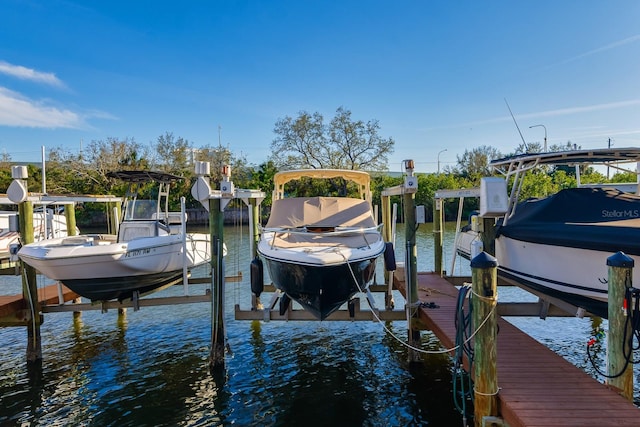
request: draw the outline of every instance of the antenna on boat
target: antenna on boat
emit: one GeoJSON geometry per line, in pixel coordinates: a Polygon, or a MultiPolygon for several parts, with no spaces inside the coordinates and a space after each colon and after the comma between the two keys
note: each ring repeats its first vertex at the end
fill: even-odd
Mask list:
{"type": "Polygon", "coordinates": [[[505,97],[504,100],[508,108],[515,125],[520,135],[526,151],[528,152],[529,149],[527,144],[522,134],[514,116],[506,99],[505,97]]]}

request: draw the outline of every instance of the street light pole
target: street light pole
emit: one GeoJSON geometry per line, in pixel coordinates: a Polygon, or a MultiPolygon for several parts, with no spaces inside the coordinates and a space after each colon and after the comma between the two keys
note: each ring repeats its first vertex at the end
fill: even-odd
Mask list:
{"type": "Polygon", "coordinates": [[[440,159],[440,154],[448,150],[446,149],[444,149],[439,152],[438,151],[437,158],[437,175],[441,174],[440,173],[440,162],[439,157],[440,159]]]}
{"type": "Polygon", "coordinates": [[[529,128],[538,127],[543,127],[544,129],[545,134],[544,139],[544,152],[547,152],[547,131],[546,126],[545,126],[541,124],[539,124],[535,125],[529,126],[529,128]]]}

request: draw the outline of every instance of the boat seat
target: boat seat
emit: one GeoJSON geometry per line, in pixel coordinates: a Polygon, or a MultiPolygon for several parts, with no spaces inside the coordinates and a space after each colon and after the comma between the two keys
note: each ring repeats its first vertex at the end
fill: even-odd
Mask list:
{"type": "Polygon", "coordinates": [[[134,220],[132,221],[128,221],[121,223],[118,232],[118,242],[127,242],[135,239],[142,238],[153,237],[170,234],[169,227],[160,222],[155,220],[134,220]]]}
{"type": "MultiPolygon", "coordinates": [[[[155,212],[152,216],[152,219],[158,219],[162,225],[168,226],[168,230],[169,234],[180,234],[181,230],[182,220],[181,222],[182,217],[181,212],[169,212],[168,215],[161,213],[158,216],[155,212]]],[[[187,213],[184,213],[184,220],[186,224],[188,218],[187,213]]]]}
{"type": "Polygon", "coordinates": [[[70,245],[68,246],[87,245],[92,245],[94,241],[94,238],[90,236],[71,236],[63,239],[60,243],[64,246],[70,245]]]}
{"type": "MultiPolygon", "coordinates": [[[[167,216],[162,211],[159,215],[154,213],[151,218],[155,220],[156,219],[168,224],[181,224],[181,212],[169,212],[167,216]]],[[[187,213],[185,213],[184,218],[186,223],[188,218],[187,213]]]]}

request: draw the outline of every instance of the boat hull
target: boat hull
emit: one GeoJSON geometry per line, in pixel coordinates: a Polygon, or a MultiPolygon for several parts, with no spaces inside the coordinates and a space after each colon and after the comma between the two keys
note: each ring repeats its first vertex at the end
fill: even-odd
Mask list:
{"type": "MultiPolygon", "coordinates": [[[[538,292],[564,301],[577,307],[581,307],[593,314],[604,318],[608,318],[608,273],[607,260],[613,253],[609,251],[602,251],[563,246],[559,246],[528,242],[501,235],[495,241],[496,258],[498,262],[498,278],[514,284],[522,285],[538,292]]],[[[478,240],[477,234],[473,232],[459,233],[456,243],[457,254],[470,260],[472,252],[471,243],[478,240]]],[[[640,271],[634,269],[632,283],[640,283],[640,271]]],[[[640,261],[640,256],[626,254],[633,259],[637,266],[640,261]]]]}
{"type": "Polygon", "coordinates": [[[185,265],[188,269],[210,261],[210,247],[208,234],[187,234],[185,257],[182,235],[169,235],[133,240],[129,242],[119,243],[101,236],[77,236],[69,238],[51,239],[41,242],[23,246],[18,255],[25,262],[50,279],[59,281],[78,294],[94,301],[129,298],[135,292],[146,293],[163,287],[176,281],[182,273],[185,265]]]}
{"type": "Polygon", "coordinates": [[[323,320],[349,300],[360,291],[365,291],[374,280],[377,257],[342,264],[319,266],[288,262],[272,258],[265,257],[267,269],[275,287],[286,293],[290,298],[297,302],[319,319],[323,320]]]}
{"type": "Polygon", "coordinates": [[[117,300],[121,301],[132,298],[135,291],[141,296],[150,293],[155,292],[172,285],[182,280],[182,270],[177,271],[170,271],[154,274],[141,275],[121,277],[113,277],[102,279],[66,279],[61,281],[64,285],[78,294],[93,301],[102,301],[117,300]]]}
{"type": "MultiPolygon", "coordinates": [[[[519,283],[550,296],[563,300],[575,306],[583,308],[591,313],[604,318],[608,318],[608,274],[607,259],[614,253],[601,251],[559,246],[547,245],[522,241],[500,235],[496,240],[496,257],[498,261],[498,276],[519,283]]],[[[633,283],[639,283],[640,273],[634,273],[633,283]]],[[[637,264],[640,259],[632,255],[637,264]]]]}

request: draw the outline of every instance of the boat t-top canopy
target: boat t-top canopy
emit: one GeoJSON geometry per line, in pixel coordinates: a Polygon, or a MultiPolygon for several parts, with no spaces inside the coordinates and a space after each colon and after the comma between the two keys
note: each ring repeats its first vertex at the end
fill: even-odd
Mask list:
{"type": "Polygon", "coordinates": [[[121,171],[116,171],[108,172],[107,176],[111,178],[119,179],[126,182],[135,183],[148,182],[171,183],[184,179],[182,177],[165,172],[153,171],[129,170],[123,170],[121,171]]]}
{"type": "Polygon", "coordinates": [[[125,215],[123,215],[123,220],[127,218],[133,218],[135,214],[138,195],[138,191],[142,183],[155,182],[159,184],[158,192],[155,210],[156,210],[156,219],[165,218],[169,218],[169,187],[173,183],[183,179],[182,177],[165,172],[136,170],[124,170],[120,171],[114,171],[107,173],[107,177],[118,179],[128,183],[127,193],[122,204],[125,211],[125,215]]]}
{"type": "Polygon", "coordinates": [[[609,165],[615,163],[628,163],[640,161],[640,148],[634,147],[620,148],[587,149],[539,153],[529,153],[502,158],[491,161],[490,165],[500,170],[510,166],[513,170],[513,165],[517,165],[520,169],[526,166],[529,169],[534,166],[545,165],[571,165],[584,164],[609,165]]]}
{"type": "Polygon", "coordinates": [[[360,198],[371,202],[370,177],[367,172],[355,170],[329,169],[301,169],[297,170],[291,170],[278,172],[274,176],[274,181],[273,200],[278,200],[284,198],[284,185],[289,182],[294,180],[298,180],[305,177],[316,179],[328,179],[341,178],[356,183],[358,186],[360,198]]]}
{"type": "Polygon", "coordinates": [[[636,183],[622,184],[610,184],[612,183],[589,185],[600,187],[606,186],[627,187],[631,188],[636,194],[640,188],[637,184],[639,173],[637,165],[633,170],[627,170],[619,166],[623,164],[636,163],[640,162],[640,148],[634,147],[616,148],[586,149],[539,153],[529,153],[492,160],[489,164],[508,179],[513,177],[509,201],[509,208],[504,222],[514,215],[523,181],[523,177],[527,171],[540,166],[547,166],[561,165],[572,166],[576,168],[577,187],[582,187],[579,165],[593,165],[606,166],[626,172],[636,173],[636,183]]]}

